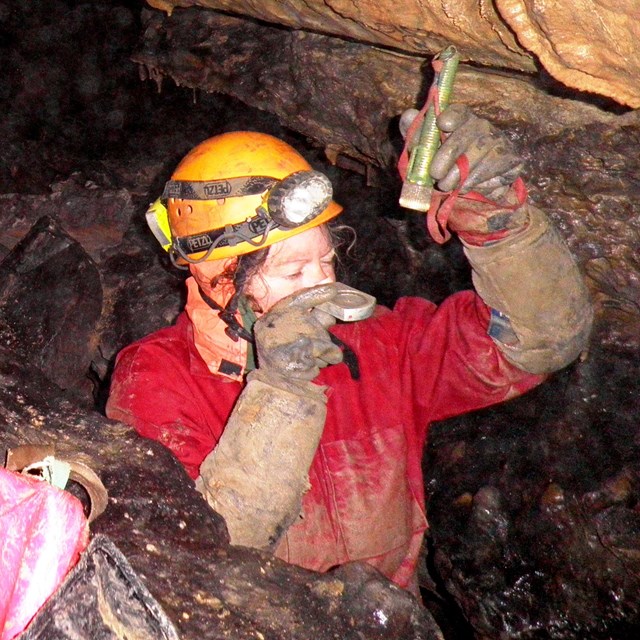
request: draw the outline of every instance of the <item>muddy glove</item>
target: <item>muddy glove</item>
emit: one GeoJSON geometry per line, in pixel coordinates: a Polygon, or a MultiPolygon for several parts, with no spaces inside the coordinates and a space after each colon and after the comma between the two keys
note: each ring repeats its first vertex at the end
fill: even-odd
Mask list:
{"type": "Polygon", "coordinates": [[[273,550],[291,525],[301,516],[302,498],[309,487],[308,473],[324,428],[326,413],[325,388],[310,382],[324,365],[340,362],[342,353],[331,341],[327,329],[335,320],[314,307],[333,298],[338,291],[331,285],[322,285],[292,295],[279,302],[255,323],[254,330],[259,367],[247,376],[248,381],[236,404],[218,444],[202,463],[196,485],[213,509],[225,517],[232,544],[273,550]]]}
{"type": "Polygon", "coordinates": [[[267,313],[258,319],[254,327],[254,332],[259,370],[263,378],[272,375],[288,380],[312,380],[318,375],[320,368],[330,364],[338,364],[342,359],[342,350],[332,342],[327,329],[335,323],[335,318],[314,307],[335,297],[336,291],[334,285],[323,285],[302,291],[280,301],[267,313]]]}
{"type": "Polygon", "coordinates": [[[439,115],[436,122],[439,129],[449,135],[436,154],[431,165],[431,174],[441,191],[451,191],[459,186],[461,193],[475,191],[492,200],[498,201],[505,196],[509,188],[522,171],[523,163],[513,148],[511,142],[488,121],[477,117],[467,108],[462,105],[452,105],[439,115]],[[466,155],[468,162],[468,174],[463,184],[459,185],[460,171],[456,161],[462,154],[466,155]]]}
{"type": "MultiPolygon", "coordinates": [[[[587,346],[593,320],[593,310],[588,291],[578,268],[563,239],[543,212],[526,202],[526,191],[519,177],[522,164],[507,138],[486,121],[477,117],[462,105],[451,105],[438,116],[436,124],[448,136],[432,160],[430,171],[440,192],[452,192],[457,197],[443,201],[437,214],[451,204],[443,223],[458,233],[472,268],[475,289],[492,311],[488,332],[509,362],[526,371],[537,374],[546,374],[564,367],[577,357],[587,346]],[[466,175],[461,184],[461,165],[466,175]]],[[[400,129],[405,137],[418,110],[408,110],[401,116],[400,129]]]]}
{"type": "MultiPolygon", "coordinates": [[[[526,191],[521,180],[517,180],[524,165],[507,137],[486,120],[479,118],[463,105],[452,105],[443,111],[436,120],[438,128],[448,136],[435,155],[430,167],[430,172],[440,192],[453,192],[451,198],[442,204],[441,224],[456,232],[470,244],[478,245],[504,238],[512,232],[523,228],[527,223],[527,211],[522,207],[526,199],[526,191]],[[463,181],[461,185],[461,166],[463,170],[463,181]]],[[[417,112],[408,109],[400,118],[400,129],[404,136],[417,112]]]]}

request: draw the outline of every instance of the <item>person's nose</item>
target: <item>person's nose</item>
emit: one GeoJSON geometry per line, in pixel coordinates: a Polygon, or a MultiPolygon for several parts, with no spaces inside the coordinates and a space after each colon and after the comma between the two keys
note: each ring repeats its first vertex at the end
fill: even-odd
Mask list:
{"type": "Polygon", "coordinates": [[[332,264],[327,264],[319,261],[314,263],[311,270],[310,269],[309,277],[310,283],[306,286],[315,286],[335,282],[335,272],[332,264]]]}

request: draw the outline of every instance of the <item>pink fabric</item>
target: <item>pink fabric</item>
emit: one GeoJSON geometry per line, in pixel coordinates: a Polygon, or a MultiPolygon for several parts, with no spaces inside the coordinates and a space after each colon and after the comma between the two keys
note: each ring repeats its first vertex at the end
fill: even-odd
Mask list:
{"type": "Polygon", "coordinates": [[[22,475],[0,468],[0,555],[2,562],[0,573],[0,640],[9,640],[22,632],[39,609],[54,592],[87,546],[89,531],[81,502],[77,498],[38,479],[22,475]]]}

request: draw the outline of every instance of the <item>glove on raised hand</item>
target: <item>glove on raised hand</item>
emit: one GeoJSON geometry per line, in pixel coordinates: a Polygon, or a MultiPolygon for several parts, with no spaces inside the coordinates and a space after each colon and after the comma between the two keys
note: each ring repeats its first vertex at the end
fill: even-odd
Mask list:
{"type": "MultiPolygon", "coordinates": [[[[500,132],[489,122],[476,116],[465,105],[451,105],[437,117],[436,124],[447,136],[432,160],[430,172],[438,190],[444,192],[458,191],[458,195],[448,215],[447,226],[472,244],[483,244],[485,240],[505,237],[510,231],[523,228],[527,221],[526,207],[522,207],[524,195],[512,187],[523,167],[523,163],[506,136],[500,132]],[[459,159],[466,156],[467,174],[462,185],[459,159]],[[471,196],[465,195],[474,192],[471,196]]],[[[408,109],[402,116],[400,122],[401,133],[405,135],[417,111],[408,109]]]]}
{"type": "Polygon", "coordinates": [[[259,371],[264,375],[274,374],[289,380],[309,381],[314,379],[322,367],[342,361],[342,350],[333,343],[327,329],[335,323],[336,319],[315,307],[334,298],[338,292],[333,284],[327,284],[300,291],[285,298],[277,303],[265,314],[257,320],[254,326],[254,333],[259,371]]]}

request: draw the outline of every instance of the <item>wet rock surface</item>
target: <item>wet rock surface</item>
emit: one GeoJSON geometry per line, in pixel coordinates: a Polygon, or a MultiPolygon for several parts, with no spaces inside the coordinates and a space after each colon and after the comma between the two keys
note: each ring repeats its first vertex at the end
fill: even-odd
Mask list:
{"type": "Polygon", "coordinates": [[[639,365],[637,353],[603,348],[596,341],[586,361],[554,376],[549,382],[526,396],[502,406],[432,427],[425,464],[426,484],[430,497],[428,511],[435,552],[434,561],[448,591],[457,599],[479,638],[636,638],[640,630],[640,464],[640,427],[637,420],[637,380],[639,365]]]}
{"type": "Polygon", "coordinates": [[[542,4],[533,0],[499,0],[490,3],[464,2],[443,2],[439,0],[403,0],[399,3],[392,0],[304,0],[174,0],[148,0],[150,5],[170,13],[177,7],[197,6],[231,12],[271,23],[277,23],[298,29],[326,34],[408,53],[432,55],[448,44],[456,44],[465,60],[484,66],[519,70],[535,74],[541,65],[567,86],[604,95],[636,108],[640,105],[640,96],[634,81],[640,62],[634,43],[639,35],[633,2],[621,2],[611,6],[583,1],[563,1],[542,4]]]}
{"type": "MultiPolygon", "coordinates": [[[[260,111],[219,94],[182,89],[165,80],[160,94],[154,83],[140,81],[130,55],[139,55],[140,4],[133,2],[84,4],[59,0],[0,8],[11,93],[0,88],[2,145],[0,155],[0,450],[26,442],[49,442],[90,462],[110,491],[109,507],[92,528],[112,538],[184,638],[439,638],[432,620],[416,601],[362,566],[349,566],[320,576],[256,552],[228,547],[225,524],[206,506],[175,459],[163,448],[100,416],[115,355],[127,343],[171,322],[183,304],[183,273],[174,269],[144,226],[144,212],[184,153],[214,132],[245,128],[266,131],[287,139],[330,175],[344,210],[343,221],[356,229],[359,241],[343,259],[341,277],[390,306],[399,295],[422,295],[437,302],[471,283],[459,244],[435,245],[426,235],[423,218],[398,210],[396,173],[387,167],[396,152],[390,119],[412,101],[421,81],[414,61],[403,70],[404,89],[386,94],[382,75],[368,75],[377,102],[365,101],[367,67],[362,57],[352,95],[339,91],[344,111],[260,111]],[[376,160],[378,188],[366,187],[367,177],[328,165],[323,150],[329,132],[335,142],[332,157],[356,148],[355,158],[376,160]],[[310,140],[281,125],[303,131],[307,121],[310,140]],[[44,109],[33,97],[46,96],[44,109]]],[[[470,638],[636,638],[639,631],[638,425],[639,295],[637,170],[637,113],[618,114],[544,94],[532,84],[513,94],[511,81],[499,75],[484,76],[482,95],[463,73],[459,97],[511,133],[526,157],[531,196],[548,210],[588,274],[598,306],[598,327],[588,359],[555,376],[538,390],[505,406],[433,426],[425,462],[430,529],[426,598],[448,640],[470,638]]],[[[273,90],[259,95],[262,109],[282,98],[273,90]]],[[[357,55],[352,43],[334,43],[338,55],[357,55]]],[[[203,47],[195,47],[183,68],[200,59],[203,47]]],[[[240,88],[248,81],[235,75],[228,82],[240,88]]],[[[239,59],[251,62],[255,48],[239,59]]]]}
{"type": "Polygon", "coordinates": [[[24,237],[0,264],[0,341],[64,389],[78,391],[87,390],[86,366],[93,354],[94,330],[102,311],[102,290],[99,273],[95,264],[80,245],[69,237],[52,218],[46,216],[39,219],[24,237]]]}
{"type": "Polygon", "coordinates": [[[79,242],[94,260],[100,260],[103,253],[121,244],[124,234],[130,223],[133,215],[133,205],[131,195],[127,190],[110,191],[78,175],[72,175],[67,181],[51,184],[51,193],[44,195],[21,194],[17,193],[0,194],[0,221],[3,229],[1,250],[6,252],[14,247],[32,227],[38,218],[45,216],[53,217],[61,223],[72,238],[79,242]]]}

